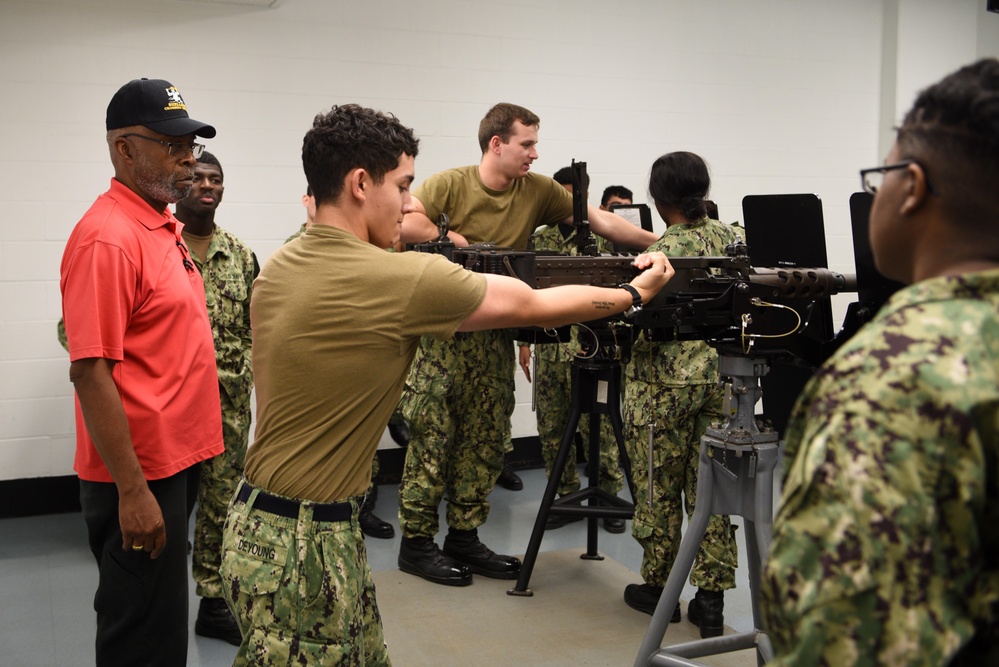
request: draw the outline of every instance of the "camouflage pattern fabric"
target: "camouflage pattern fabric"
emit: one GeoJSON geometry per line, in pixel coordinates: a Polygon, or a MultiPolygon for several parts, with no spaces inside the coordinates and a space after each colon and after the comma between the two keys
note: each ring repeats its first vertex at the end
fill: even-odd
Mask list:
{"type": "MultiPolygon", "coordinates": [[[[578,328],[572,327],[572,342],[536,344],[534,352],[537,361],[534,379],[537,426],[547,474],[550,478],[569,416],[571,397],[571,363],[579,346],[577,342],[578,328]]],[[[623,474],[621,470],[617,445],[610,419],[605,415],[601,415],[599,449],[600,454],[598,486],[608,492],[616,495],[623,486],[623,474]]],[[[564,238],[559,225],[540,227],[529,239],[528,249],[553,251],[571,255],[578,255],[576,232],[564,238]]],[[[580,489],[579,473],[574,463],[578,460],[574,450],[571,454],[558,489],[559,495],[565,495],[580,489]]],[[[589,430],[590,416],[585,414],[580,417],[578,428],[583,445],[584,457],[588,456],[589,430]]],[[[608,241],[598,236],[593,236],[598,252],[607,252],[608,241]]]]}
{"type": "Polygon", "coordinates": [[[298,237],[305,232],[305,231],[309,223],[303,223],[298,230],[288,237],[285,241],[287,243],[298,237]]]}
{"type": "Polygon", "coordinates": [[[928,280],[898,291],[874,319],[842,347],[810,381],[796,405],[787,433],[787,474],[762,587],[761,611],[778,658],[771,665],[999,665],[999,444],[999,270],[982,273],[928,280]]]}
{"type": "MultiPolygon", "coordinates": [[[[626,386],[623,417],[637,499],[631,533],[643,548],[641,572],[644,581],[655,586],[664,587],[680,547],[685,495],[688,519],[695,509],[700,438],[712,421],[721,419],[722,391],[718,385],[698,384],[682,387],[671,387],[633,381],[626,386]],[[649,494],[648,425],[654,423],[652,506],[648,503],[649,494]]],[[[728,515],[713,515],[709,520],[690,575],[690,584],[706,590],[721,591],[734,588],[738,555],[732,527],[728,515]]]]}
{"type": "Polygon", "coordinates": [[[61,317],[57,325],[57,337],[61,346],[68,352],[69,351],[68,340],[63,319],[61,317]]]}
{"type": "MultiPolygon", "coordinates": [[[[377,489],[374,481],[380,469],[379,458],[376,452],[372,459],[371,474],[371,481],[364,495],[364,500],[369,500],[371,496],[377,493],[377,489]]],[[[370,511],[374,512],[374,505],[371,505],[370,511]]],[[[377,495],[375,495],[375,502],[377,499],[377,495]]]]}
{"type": "MultiPolygon", "coordinates": [[[[651,342],[640,336],[634,344],[632,358],[625,370],[623,420],[625,424],[627,452],[631,461],[636,491],[636,510],[631,533],[643,547],[642,576],[647,583],[660,586],[665,583],[676,556],[680,540],[684,506],[680,492],[685,496],[688,518],[694,512],[700,438],[713,419],[720,419],[722,393],[718,386],[717,353],[703,341],[673,341],[651,342]],[[652,427],[653,489],[649,488],[649,432],[652,427]]],[[[728,516],[711,516],[691,573],[691,584],[712,592],[735,587],[734,571],[737,564],[737,547],[728,516]]],[[[692,223],[671,225],[649,251],[661,251],[669,257],[725,255],[725,246],[742,238],[741,228],[705,218],[692,223]]]]}
{"type": "Polygon", "coordinates": [[[514,401],[513,375],[515,364],[511,332],[503,330],[458,333],[447,342],[424,336],[406,380],[400,410],[410,424],[411,441],[407,450],[400,492],[400,526],[405,537],[433,537],[438,531],[438,508],[442,500],[447,499],[446,518],[448,526],[461,530],[471,530],[485,523],[489,510],[487,497],[494,487],[503,465],[504,455],[509,442],[514,401]]]}
{"type": "Polygon", "coordinates": [[[311,667],[390,666],[363,537],[357,519],[360,498],[352,498],[352,520],[339,522],[313,522],[311,504],[303,501],[298,518],[286,518],[251,508],[258,492],[254,490],[246,503],[233,501],[225,526],[221,573],[225,598],[236,619],[243,637],[233,667],[268,667],[306,665],[311,667]]]}
{"type": "Polygon", "coordinates": [[[219,570],[221,555],[222,530],[227,514],[227,508],[243,472],[251,421],[251,414],[249,401],[239,408],[232,405],[226,393],[221,393],[223,437],[226,448],[222,453],[201,463],[201,475],[195,519],[192,561],[192,574],[196,583],[196,594],[201,597],[222,598],[219,570]]]}
{"type": "Polygon", "coordinates": [[[242,475],[249,435],[251,416],[250,398],[253,385],[249,312],[252,283],[258,272],[257,262],[251,250],[228,231],[216,227],[204,261],[192,255],[204,281],[209,319],[212,326],[220,388],[223,430],[225,449],[223,453],[201,463],[201,476],[195,520],[192,570],[198,596],[220,598],[222,594],[218,571],[221,557],[222,530],[229,502],[242,475]]]}
{"type": "MultiPolygon", "coordinates": [[[[575,343],[536,344],[534,352],[537,359],[535,379],[537,427],[547,474],[550,478],[568,421],[571,401],[572,348],[575,343]]],[[[607,415],[600,415],[599,463],[598,487],[616,495],[623,487],[623,474],[621,470],[617,445],[610,419],[607,415]]],[[[580,489],[579,473],[575,464],[578,458],[574,447],[558,487],[558,495],[566,495],[580,489]]],[[[576,431],[580,435],[584,457],[588,456],[590,415],[582,414],[576,431]]]]}

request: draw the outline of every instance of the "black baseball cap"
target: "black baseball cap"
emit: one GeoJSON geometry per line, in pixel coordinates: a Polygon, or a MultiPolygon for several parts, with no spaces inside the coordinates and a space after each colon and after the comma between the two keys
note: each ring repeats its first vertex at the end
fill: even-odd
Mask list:
{"type": "Polygon", "coordinates": [[[213,126],[191,119],[188,114],[186,105],[177,88],[165,80],[141,78],[130,81],[121,87],[112,98],[107,108],[106,129],[110,130],[137,125],[141,125],[167,136],[181,136],[193,133],[199,137],[212,138],[217,134],[213,126]]]}

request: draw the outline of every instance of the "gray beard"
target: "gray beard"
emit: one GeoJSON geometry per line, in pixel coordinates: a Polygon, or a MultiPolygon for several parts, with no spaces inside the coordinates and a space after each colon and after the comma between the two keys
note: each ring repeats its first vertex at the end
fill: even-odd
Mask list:
{"type": "Polygon", "coordinates": [[[156,201],[173,204],[188,196],[193,187],[178,188],[161,174],[156,169],[144,155],[140,154],[137,158],[135,170],[133,176],[137,185],[147,197],[156,201]]]}

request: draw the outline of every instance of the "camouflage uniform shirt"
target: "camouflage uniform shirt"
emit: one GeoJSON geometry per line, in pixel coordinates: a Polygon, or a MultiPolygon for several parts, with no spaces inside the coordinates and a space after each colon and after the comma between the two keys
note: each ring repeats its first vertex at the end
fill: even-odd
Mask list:
{"type": "Polygon", "coordinates": [[[250,249],[230,232],[216,226],[204,262],[193,256],[202,275],[205,286],[207,308],[212,327],[220,387],[236,408],[248,404],[253,384],[251,357],[251,338],[249,316],[249,306],[252,284],[259,270],[256,258],[250,249]]]}
{"type": "Polygon", "coordinates": [[[810,381],[796,407],[787,433],[789,467],[762,588],[762,610],[780,665],[999,665],[999,531],[999,316],[999,269],[987,272],[927,280],[896,293],[874,320],[854,336],[810,381]]]}
{"type": "Polygon", "coordinates": [[[250,400],[253,383],[249,313],[252,283],[259,271],[254,253],[234,235],[216,226],[203,260],[193,253],[192,257],[203,278],[207,310],[212,329],[218,375],[225,449],[223,453],[202,463],[195,521],[192,570],[197,596],[221,599],[223,592],[219,572],[221,557],[222,531],[230,500],[243,473],[251,420],[250,400]]]}
{"type": "MultiPolygon", "coordinates": [[[[649,343],[644,337],[635,341],[631,362],[627,368],[627,380],[635,380],[652,384],[675,387],[696,384],[713,384],[717,382],[717,352],[702,340],[649,343]]],[[[667,257],[724,256],[726,245],[742,239],[743,235],[741,228],[704,217],[693,223],[671,225],[657,242],[648,248],[647,252],[662,251],[667,257]]]]}

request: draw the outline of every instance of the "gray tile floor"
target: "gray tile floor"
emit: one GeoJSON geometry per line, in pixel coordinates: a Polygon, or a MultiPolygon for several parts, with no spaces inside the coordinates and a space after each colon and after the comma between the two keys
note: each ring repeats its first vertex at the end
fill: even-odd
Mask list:
{"type": "MultiPolygon", "coordinates": [[[[86,544],[85,526],[79,513],[0,520],[0,664],[10,667],[44,667],[93,664],[94,615],[92,604],[97,575],[96,566],[86,544]]],[[[525,553],[546,483],[543,469],[519,471],[526,488],[515,493],[498,487],[490,497],[492,508],[488,523],[480,529],[481,540],[497,552],[513,554],[525,553]]],[[[373,570],[395,569],[398,552],[397,487],[382,485],[376,513],[397,527],[397,536],[389,540],[368,540],[369,561],[373,570]]],[[[743,537],[739,537],[740,559],[736,589],[726,594],[725,623],[739,631],[750,631],[753,625],[743,537]]],[[[192,634],[197,602],[191,582],[191,618],[192,631],[189,652],[189,667],[230,666],[236,649],[220,640],[205,639],[192,634]]],[[[599,529],[599,552],[635,571],[635,582],[640,582],[641,549],[628,532],[616,536],[599,529]]],[[[586,552],[586,522],[576,522],[544,534],[541,551],[572,549],[586,552]]],[[[689,601],[694,591],[688,582],[681,597],[689,601]]],[[[634,656],[622,656],[622,664],[631,664],[634,656]]]]}

